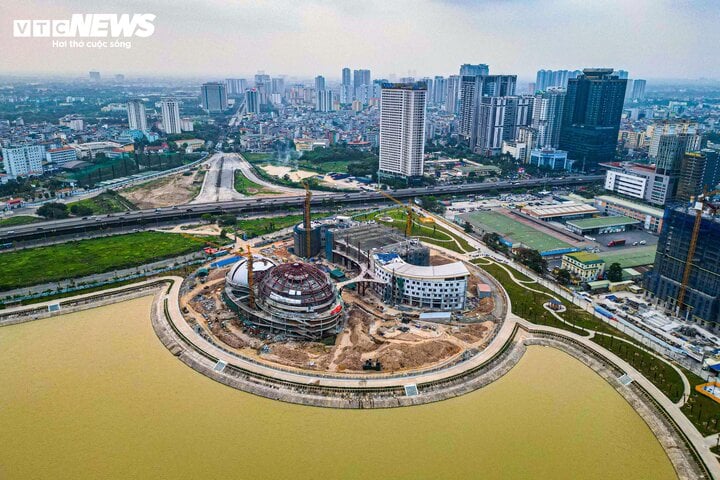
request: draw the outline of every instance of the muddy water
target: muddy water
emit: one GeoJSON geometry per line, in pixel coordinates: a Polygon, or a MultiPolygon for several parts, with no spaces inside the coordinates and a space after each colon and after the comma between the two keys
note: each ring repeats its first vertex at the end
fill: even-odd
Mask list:
{"type": "Polygon", "coordinates": [[[120,478],[228,478],[251,479],[421,478],[654,479],[676,478],[664,451],[642,420],[608,384],[582,364],[555,349],[531,347],[518,365],[498,382],[466,396],[430,405],[390,410],[356,411],[333,410],[285,404],[239,392],[201,376],[174,358],[154,336],[149,320],[150,297],[101,308],[0,329],[0,479],[120,478]]]}

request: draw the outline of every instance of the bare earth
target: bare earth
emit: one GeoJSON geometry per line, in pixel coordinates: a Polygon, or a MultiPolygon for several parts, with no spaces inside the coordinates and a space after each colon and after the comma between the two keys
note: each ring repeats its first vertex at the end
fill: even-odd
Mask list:
{"type": "Polygon", "coordinates": [[[145,184],[125,190],[120,192],[122,196],[126,198],[142,209],[163,207],[186,204],[192,200],[197,194],[202,181],[203,175],[202,171],[197,171],[186,177],[180,173],[149,182],[145,184]]]}

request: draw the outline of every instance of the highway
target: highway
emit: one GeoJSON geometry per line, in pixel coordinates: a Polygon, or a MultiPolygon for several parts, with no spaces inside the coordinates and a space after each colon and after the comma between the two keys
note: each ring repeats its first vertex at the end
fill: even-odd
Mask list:
{"type": "MultiPolygon", "coordinates": [[[[185,222],[199,219],[203,214],[248,213],[277,212],[289,207],[302,207],[304,195],[286,195],[275,197],[252,198],[206,203],[196,203],[158,209],[137,210],[121,213],[65,219],[12,227],[0,228],[0,244],[25,241],[63,235],[71,235],[96,230],[126,229],[131,226],[141,227],[171,222],[185,222]]],[[[496,190],[511,190],[521,188],[565,186],[596,182],[603,179],[604,175],[588,175],[559,178],[542,178],[526,180],[407,188],[390,191],[398,200],[427,195],[444,195],[480,193],[496,190]]],[[[312,199],[312,205],[346,204],[355,205],[389,202],[380,193],[371,191],[359,192],[315,192],[312,199]]]]}

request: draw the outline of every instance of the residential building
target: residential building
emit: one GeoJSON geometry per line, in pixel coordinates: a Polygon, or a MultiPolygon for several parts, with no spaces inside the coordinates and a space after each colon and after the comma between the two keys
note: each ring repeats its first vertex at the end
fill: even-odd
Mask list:
{"type": "Polygon", "coordinates": [[[631,99],[640,101],[645,99],[646,80],[640,79],[635,79],[633,82],[631,99]]]}
{"type": "Polygon", "coordinates": [[[426,85],[422,82],[409,84],[383,83],[381,92],[379,168],[378,175],[382,177],[397,177],[410,181],[418,179],[423,176],[424,160],[425,128],[426,97],[427,93],[426,85]]]}
{"type": "Polygon", "coordinates": [[[218,82],[210,82],[202,85],[201,90],[201,104],[203,109],[210,113],[219,113],[227,110],[228,104],[226,88],[225,84],[218,82]]]}
{"type": "Polygon", "coordinates": [[[2,154],[5,172],[10,179],[14,179],[19,177],[38,176],[43,174],[43,167],[42,163],[45,156],[45,147],[38,145],[26,145],[21,146],[2,148],[2,154]]]}
{"type": "Polygon", "coordinates": [[[578,70],[573,71],[563,70],[548,70],[542,69],[537,72],[534,88],[529,92],[532,93],[535,91],[544,91],[551,87],[560,88],[566,88],[569,80],[575,78],[582,73],[578,70]]]}
{"type": "Polygon", "coordinates": [[[227,94],[230,96],[237,96],[242,95],[247,87],[247,79],[229,78],[225,80],[225,84],[227,89],[227,94]]]}
{"type": "Polygon", "coordinates": [[[688,259],[691,266],[682,311],[684,316],[716,331],[720,323],[720,248],[720,220],[713,214],[704,214],[700,222],[698,236],[702,241],[696,242],[692,259],[688,257],[696,216],[695,209],[686,207],[668,208],[662,233],[659,238],[653,270],[649,274],[646,280],[646,287],[652,299],[665,307],[676,310],[678,306],[677,302],[688,259]]]}
{"type": "Polygon", "coordinates": [[[180,102],[173,98],[163,98],[160,103],[163,128],[166,134],[177,134],[182,133],[180,114],[180,102]]]}
{"type": "Polygon", "coordinates": [[[260,109],[259,94],[256,89],[249,89],[245,91],[246,107],[246,112],[250,114],[260,114],[260,109]]]}
{"type": "Polygon", "coordinates": [[[440,76],[435,76],[433,84],[432,97],[432,103],[438,105],[444,105],[447,97],[447,81],[444,77],[440,76]]]}
{"type": "Polygon", "coordinates": [[[271,78],[271,94],[275,94],[280,95],[281,98],[285,96],[285,87],[284,78],[271,78]]]}
{"type": "Polygon", "coordinates": [[[447,88],[445,104],[445,109],[447,113],[454,114],[458,114],[458,101],[460,93],[460,83],[461,77],[456,75],[450,75],[447,80],[447,88]]]}
{"type": "Polygon", "coordinates": [[[583,170],[592,169],[599,163],[613,160],[618,141],[618,135],[627,80],[621,79],[610,69],[599,68],[595,69],[584,69],[583,74],[574,79],[570,79],[568,83],[559,142],[559,148],[568,151],[569,157],[581,165],[583,170]]]}
{"type": "Polygon", "coordinates": [[[596,254],[588,252],[573,252],[562,256],[561,268],[568,270],[573,277],[584,283],[597,280],[603,275],[605,268],[605,262],[596,254]]]}
{"type": "Polygon", "coordinates": [[[459,73],[460,77],[465,76],[485,76],[489,75],[489,66],[486,64],[463,64],[460,68],[459,73]]]}
{"type": "Polygon", "coordinates": [[[333,94],[332,90],[317,90],[317,95],[316,110],[323,112],[329,112],[333,110],[333,94]]]}
{"type": "MultiPolygon", "coordinates": [[[[488,135],[493,135],[488,129],[490,124],[498,124],[507,122],[505,117],[492,119],[485,116],[484,123],[481,127],[480,111],[483,110],[484,116],[499,112],[487,110],[490,108],[502,108],[508,104],[507,100],[502,101],[488,100],[488,98],[505,97],[513,96],[515,92],[516,75],[490,75],[486,76],[460,76],[459,134],[468,140],[470,147],[483,150],[487,149],[489,144],[494,144],[497,151],[502,147],[502,138],[495,142],[488,139],[488,135]],[[484,134],[482,142],[479,138],[484,134]],[[485,133],[481,134],[479,128],[485,133]]],[[[507,141],[515,138],[508,137],[507,141]]],[[[529,125],[528,121],[525,125],[529,125]]]]}
{"type": "Polygon", "coordinates": [[[147,117],[144,103],[138,99],[127,101],[127,108],[129,129],[134,130],[147,131],[147,117]]]}
{"type": "Polygon", "coordinates": [[[503,141],[510,141],[516,138],[519,128],[529,126],[532,116],[533,96],[483,96],[480,100],[474,132],[470,135],[469,140],[475,151],[485,155],[495,155],[501,153],[503,141]]]}
{"type": "Polygon", "coordinates": [[[700,135],[684,133],[676,133],[674,134],[664,134],[659,137],[657,153],[655,159],[656,165],[656,169],[658,173],[671,176],[675,178],[679,177],[683,159],[686,152],[699,150],[700,144],[700,135]]]}
{"type": "Polygon", "coordinates": [[[660,140],[663,135],[682,134],[688,134],[693,135],[699,133],[699,125],[694,122],[685,120],[679,121],[668,121],[656,122],[648,126],[646,130],[646,137],[648,139],[648,155],[651,159],[657,157],[659,148],[660,140]]]}
{"type": "Polygon", "coordinates": [[[315,91],[318,92],[325,90],[325,79],[323,76],[319,75],[317,76],[316,76],[314,80],[315,84],[315,91]]]}
{"type": "Polygon", "coordinates": [[[533,146],[535,148],[546,148],[544,147],[558,148],[559,142],[566,91],[564,89],[552,87],[542,92],[538,92],[534,97],[531,127],[537,131],[536,142],[533,146]]]}
{"type": "Polygon", "coordinates": [[[661,233],[663,226],[664,210],[618,197],[607,195],[595,196],[595,207],[603,214],[609,216],[623,216],[632,218],[640,221],[643,229],[647,230],[654,233],[661,233]]]}

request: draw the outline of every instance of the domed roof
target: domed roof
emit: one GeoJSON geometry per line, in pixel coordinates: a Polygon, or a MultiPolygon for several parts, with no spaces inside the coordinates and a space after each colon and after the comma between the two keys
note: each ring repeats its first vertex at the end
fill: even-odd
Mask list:
{"type": "MultiPolygon", "coordinates": [[[[235,264],[234,264],[226,276],[226,282],[236,288],[241,287],[248,288],[248,279],[247,258],[244,257],[235,264]]],[[[253,254],[253,271],[256,275],[269,269],[276,265],[269,259],[261,255],[253,254]]]]}
{"type": "Polygon", "coordinates": [[[296,262],[281,264],[268,270],[258,285],[260,296],[270,298],[275,301],[291,306],[311,306],[325,304],[335,298],[335,291],[332,283],[327,275],[322,270],[311,264],[296,262]]]}

